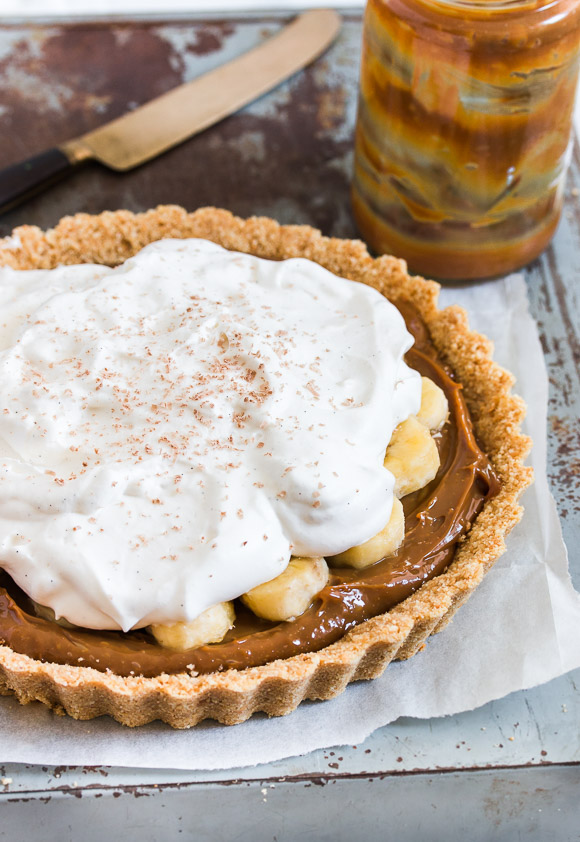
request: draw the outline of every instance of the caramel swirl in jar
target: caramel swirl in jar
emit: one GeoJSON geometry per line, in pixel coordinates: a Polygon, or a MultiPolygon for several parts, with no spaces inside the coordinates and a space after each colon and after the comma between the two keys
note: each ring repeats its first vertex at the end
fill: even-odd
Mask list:
{"type": "Polygon", "coordinates": [[[360,231],[373,249],[405,258],[413,270],[438,278],[463,279],[500,275],[531,261],[548,244],[560,217],[564,176],[570,156],[572,117],[577,83],[580,42],[580,2],[572,0],[369,0],[365,18],[359,108],[356,133],[353,207],[360,231]]]}

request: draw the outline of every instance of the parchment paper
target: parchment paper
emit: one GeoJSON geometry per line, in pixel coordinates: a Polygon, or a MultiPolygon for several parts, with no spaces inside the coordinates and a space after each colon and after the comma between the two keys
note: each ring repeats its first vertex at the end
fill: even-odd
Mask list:
{"type": "Polygon", "coordinates": [[[272,720],[260,715],[239,726],[227,727],[208,722],[188,731],[177,732],[160,723],[130,730],[105,717],[85,723],[58,716],[39,704],[20,707],[12,698],[0,698],[1,761],[57,765],[105,765],[184,769],[215,769],[254,765],[334,745],[359,744],[375,729],[401,716],[435,717],[471,709],[516,690],[540,684],[580,666],[580,595],[573,590],[567,570],[567,557],[553,500],[546,481],[546,433],[547,377],[536,326],[528,311],[525,283],[519,275],[467,289],[443,290],[440,304],[460,303],[468,309],[472,325],[496,341],[496,359],[517,376],[516,391],[524,397],[529,407],[526,428],[536,442],[531,459],[537,480],[524,496],[525,517],[508,538],[508,550],[446,630],[430,639],[425,650],[407,662],[391,664],[380,679],[349,686],[344,694],[328,702],[305,703],[293,715],[272,720]]]}

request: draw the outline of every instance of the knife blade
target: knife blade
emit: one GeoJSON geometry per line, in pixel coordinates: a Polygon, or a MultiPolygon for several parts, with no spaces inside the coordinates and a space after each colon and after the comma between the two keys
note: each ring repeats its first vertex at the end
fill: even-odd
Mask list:
{"type": "Polygon", "coordinates": [[[254,49],[210,72],[177,87],[134,110],[96,129],[0,171],[0,213],[5,212],[69,173],[77,166],[92,159],[118,171],[124,171],[142,164],[228,116],[273,88],[321,55],[340,31],[341,22],[338,13],[328,9],[309,11],[299,16],[279,33],[254,49]]]}

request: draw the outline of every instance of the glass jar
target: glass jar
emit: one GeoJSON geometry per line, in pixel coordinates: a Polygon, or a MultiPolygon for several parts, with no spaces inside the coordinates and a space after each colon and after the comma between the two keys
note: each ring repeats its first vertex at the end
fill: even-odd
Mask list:
{"type": "Polygon", "coordinates": [[[578,72],[580,37],[580,0],[369,0],[365,14],[359,108],[356,131],[353,209],[360,231],[373,250],[405,258],[413,271],[444,279],[472,279],[499,275],[530,262],[550,241],[561,214],[564,177],[571,153],[572,121],[578,72]]]}

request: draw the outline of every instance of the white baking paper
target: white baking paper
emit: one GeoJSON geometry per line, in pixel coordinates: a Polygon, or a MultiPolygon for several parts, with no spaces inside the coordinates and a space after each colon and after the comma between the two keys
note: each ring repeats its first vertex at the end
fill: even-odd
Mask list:
{"type": "Polygon", "coordinates": [[[21,707],[11,698],[0,698],[1,761],[57,765],[103,765],[183,769],[215,769],[248,766],[306,753],[318,748],[360,743],[374,730],[401,716],[428,718],[465,711],[520,689],[532,687],[580,666],[580,595],[573,590],[567,571],[567,557],[554,504],[546,481],[546,433],[547,377],[536,326],[529,314],[525,284],[519,275],[506,280],[442,292],[440,305],[459,303],[468,309],[472,325],[495,340],[497,360],[517,375],[516,391],[525,398],[529,408],[525,427],[536,443],[531,457],[537,480],[524,496],[525,516],[508,538],[508,549],[451,624],[440,634],[430,639],[424,651],[405,662],[391,664],[380,679],[349,686],[344,694],[328,702],[307,702],[289,717],[269,719],[261,715],[233,728],[208,722],[188,731],[174,731],[160,722],[130,730],[105,717],[85,723],[57,716],[39,703],[21,707]]]}

